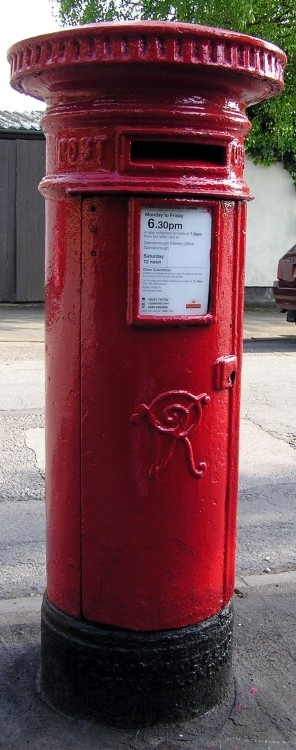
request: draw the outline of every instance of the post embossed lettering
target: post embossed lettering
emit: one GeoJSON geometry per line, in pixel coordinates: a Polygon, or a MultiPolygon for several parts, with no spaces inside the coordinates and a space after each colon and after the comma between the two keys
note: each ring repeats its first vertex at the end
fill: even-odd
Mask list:
{"type": "Polygon", "coordinates": [[[101,157],[101,140],[96,137],[84,136],[80,138],[73,137],[69,138],[65,137],[60,138],[58,145],[58,162],[63,166],[67,166],[75,164],[93,163],[95,167],[100,163],[101,157]]]}

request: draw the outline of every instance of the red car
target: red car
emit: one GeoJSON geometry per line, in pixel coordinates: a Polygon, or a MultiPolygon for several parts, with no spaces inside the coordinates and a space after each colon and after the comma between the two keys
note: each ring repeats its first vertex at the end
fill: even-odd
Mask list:
{"type": "Polygon", "coordinates": [[[273,285],[273,289],[276,305],[281,311],[287,313],[286,321],[296,323],[296,243],[279,261],[278,265],[277,278],[273,285]]]}

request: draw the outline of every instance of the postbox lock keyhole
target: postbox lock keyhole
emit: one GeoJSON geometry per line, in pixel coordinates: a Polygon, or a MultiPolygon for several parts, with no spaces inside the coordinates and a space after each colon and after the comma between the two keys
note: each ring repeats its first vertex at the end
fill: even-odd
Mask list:
{"type": "Polygon", "coordinates": [[[220,357],[215,361],[214,366],[214,386],[216,390],[220,390],[229,389],[233,387],[235,383],[237,370],[237,357],[234,355],[225,355],[220,357]]]}

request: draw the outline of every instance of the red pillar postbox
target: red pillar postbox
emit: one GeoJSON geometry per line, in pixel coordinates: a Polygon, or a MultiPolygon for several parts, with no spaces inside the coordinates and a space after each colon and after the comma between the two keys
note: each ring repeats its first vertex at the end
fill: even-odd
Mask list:
{"type": "Polygon", "coordinates": [[[148,23],[98,24],[60,32],[16,44],[9,52],[14,88],[48,102],[42,121],[47,143],[47,171],[40,188],[46,199],[46,445],[47,587],[42,614],[42,689],[51,703],[66,712],[95,717],[114,724],[138,725],[189,717],[216,704],[226,692],[230,672],[236,529],[239,415],[246,201],[250,195],[243,180],[244,139],[250,128],[244,108],[282,90],[285,55],[275,46],[244,35],[191,24],[148,23]]]}

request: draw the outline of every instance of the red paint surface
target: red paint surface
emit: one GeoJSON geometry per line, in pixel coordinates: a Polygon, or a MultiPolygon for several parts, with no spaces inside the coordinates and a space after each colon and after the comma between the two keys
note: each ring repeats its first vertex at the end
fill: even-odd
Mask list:
{"type": "Polygon", "coordinates": [[[234,578],[235,530],[237,483],[239,397],[239,378],[232,389],[215,390],[214,365],[223,352],[237,352],[241,362],[241,337],[236,320],[241,325],[242,289],[243,276],[236,268],[242,261],[243,242],[238,251],[236,235],[237,223],[241,220],[242,204],[236,201],[219,204],[220,250],[216,310],[216,323],[202,326],[152,327],[134,328],[126,325],[127,277],[120,271],[127,266],[127,232],[128,198],[103,197],[85,200],[83,205],[82,316],[82,437],[83,569],[83,611],[87,619],[138,629],[156,629],[183,626],[203,619],[220,610],[232,595],[234,578]],[[204,407],[201,420],[191,436],[192,449],[197,461],[206,463],[207,471],[199,479],[191,473],[184,441],[176,440],[173,454],[164,469],[151,479],[151,466],[157,457],[157,434],[147,417],[135,422],[133,416],[141,404],[149,404],[161,394],[173,389],[210,396],[211,402],[204,407]],[[93,239],[88,228],[89,216],[96,216],[102,238],[96,258],[91,255],[93,239]],[[231,290],[239,277],[239,287],[234,295],[231,290]]]}
{"type": "Polygon", "coordinates": [[[180,627],[196,623],[220,611],[233,595],[235,557],[238,448],[245,230],[245,200],[249,194],[243,179],[244,139],[249,129],[244,107],[281,91],[285,57],[282,52],[260,40],[229,32],[188,25],[146,23],[142,24],[96,25],[62,32],[15,45],[10,52],[13,86],[49,103],[42,122],[47,138],[47,173],[41,185],[47,199],[47,262],[46,307],[47,386],[46,418],[47,446],[47,547],[49,599],[64,612],[92,621],[143,631],[180,627]],[[135,304],[138,231],[135,207],[140,199],[158,202],[164,198],[174,207],[182,202],[212,206],[213,224],[209,313],[199,320],[139,321],[135,304]]]}
{"type": "Polygon", "coordinates": [[[46,202],[46,295],[45,302],[46,324],[45,338],[46,358],[46,517],[47,559],[47,588],[49,599],[74,617],[81,613],[81,560],[80,477],[80,411],[81,393],[80,350],[81,276],[80,272],[81,240],[80,218],[81,202],[77,199],[70,201],[46,202]]]}

